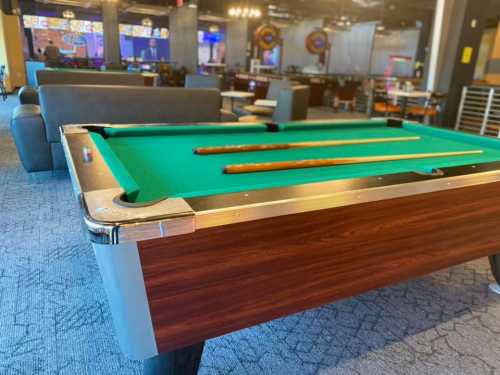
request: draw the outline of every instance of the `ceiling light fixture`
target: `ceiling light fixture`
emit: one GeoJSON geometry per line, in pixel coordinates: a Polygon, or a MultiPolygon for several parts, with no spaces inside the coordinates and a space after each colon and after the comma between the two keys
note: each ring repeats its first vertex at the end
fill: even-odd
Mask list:
{"type": "Polygon", "coordinates": [[[67,9],[62,12],[62,17],[66,19],[74,19],[75,17],[75,13],[71,10],[67,9]]]}
{"type": "Polygon", "coordinates": [[[355,22],[356,18],[349,14],[346,14],[346,8],[345,0],[342,0],[340,3],[339,15],[335,16],[336,20],[332,21],[331,24],[335,29],[337,31],[350,31],[352,26],[355,22]]]}
{"type": "Polygon", "coordinates": [[[385,3],[385,0],[384,0],[380,9],[380,22],[377,24],[376,29],[376,34],[382,35],[385,33],[386,29],[385,25],[384,24],[385,3]]]}
{"type": "Polygon", "coordinates": [[[261,9],[247,6],[233,6],[228,9],[228,14],[230,17],[239,18],[260,18],[262,15],[261,9]]]}
{"type": "Polygon", "coordinates": [[[142,26],[148,27],[152,27],[153,26],[153,22],[151,18],[145,17],[147,18],[143,18],[141,22],[142,26]]]}
{"type": "Polygon", "coordinates": [[[209,32],[212,33],[218,33],[220,30],[219,26],[215,24],[209,26],[209,32]]]}

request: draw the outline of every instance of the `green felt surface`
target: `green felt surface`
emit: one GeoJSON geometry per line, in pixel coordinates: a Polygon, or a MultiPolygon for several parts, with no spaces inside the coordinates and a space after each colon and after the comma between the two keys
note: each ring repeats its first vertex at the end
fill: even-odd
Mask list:
{"type": "Polygon", "coordinates": [[[403,128],[387,127],[385,121],[367,121],[326,124],[280,124],[280,132],[267,132],[265,125],[203,126],[171,126],[144,128],[107,129],[107,138],[95,133],[91,134],[115,177],[126,191],[131,201],[142,202],[170,197],[192,197],[324,181],[416,171],[428,171],[435,168],[500,161],[500,140],[493,139],[413,124],[405,123],[403,128]],[[439,158],[395,161],[316,168],[229,175],[223,173],[223,167],[230,164],[344,157],[461,151],[482,149],[484,154],[439,158]],[[272,143],[344,139],[414,136],[420,136],[422,140],[414,141],[357,145],[215,155],[197,155],[192,152],[195,147],[239,144],[272,143]]]}

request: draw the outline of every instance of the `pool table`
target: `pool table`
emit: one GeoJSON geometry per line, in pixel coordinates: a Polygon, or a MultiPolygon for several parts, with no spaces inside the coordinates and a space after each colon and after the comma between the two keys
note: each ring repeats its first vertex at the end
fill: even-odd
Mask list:
{"type": "Polygon", "coordinates": [[[62,128],[62,140],[75,192],[81,204],[85,224],[88,230],[109,302],[119,345],[127,357],[145,361],[146,374],[196,374],[205,340],[261,323],[482,257],[489,257],[495,278],[500,279],[500,140],[483,137],[396,120],[374,119],[358,121],[314,121],[277,124],[236,124],[70,125],[62,128]],[[425,153],[475,151],[482,153],[462,155],[235,174],[224,173],[222,168],[232,164],[425,153]],[[193,153],[195,147],[385,138],[418,136],[418,140],[205,155],[193,153]]]}

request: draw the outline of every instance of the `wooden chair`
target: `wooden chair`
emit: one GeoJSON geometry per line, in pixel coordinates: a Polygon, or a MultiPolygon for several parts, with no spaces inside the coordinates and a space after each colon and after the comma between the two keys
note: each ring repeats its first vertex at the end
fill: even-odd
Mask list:
{"type": "Polygon", "coordinates": [[[338,87],[335,94],[333,107],[335,112],[338,112],[340,106],[343,105],[347,107],[350,112],[352,112],[356,105],[356,91],[358,86],[356,82],[348,82],[338,87]]]}
{"type": "Polygon", "coordinates": [[[407,111],[409,117],[419,119],[419,121],[423,122],[427,119],[431,120],[432,124],[436,121],[437,117],[441,110],[441,106],[446,96],[445,94],[438,92],[433,92],[425,102],[423,106],[416,105],[414,106],[410,106],[407,111]]]}
{"type": "Polygon", "coordinates": [[[6,101],[7,99],[7,93],[5,85],[5,65],[2,65],[0,68],[0,94],[2,97],[3,101],[6,101]]]}

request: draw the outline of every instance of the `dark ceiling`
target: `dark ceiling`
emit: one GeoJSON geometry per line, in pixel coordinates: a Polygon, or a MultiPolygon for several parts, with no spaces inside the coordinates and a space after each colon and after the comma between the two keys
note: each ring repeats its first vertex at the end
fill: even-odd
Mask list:
{"type": "MultiPolygon", "coordinates": [[[[229,6],[247,4],[251,6],[258,6],[266,15],[269,5],[274,6],[274,13],[278,16],[288,17],[292,19],[311,18],[332,18],[343,16],[353,16],[360,20],[379,20],[383,18],[398,23],[402,21],[410,22],[427,17],[432,16],[436,0],[347,0],[243,0],[184,0],[185,3],[192,1],[197,3],[201,13],[207,13],[220,16],[226,16],[229,6]]],[[[20,0],[22,10],[27,13],[46,8],[52,9],[64,7],[63,5],[57,6],[46,4],[41,1],[20,0]]],[[[135,3],[175,7],[177,0],[123,0],[129,3],[135,3]]],[[[91,13],[91,9],[86,9],[91,13]]]]}
{"type": "MultiPolygon", "coordinates": [[[[199,8],[202,12],[211,12],[221,14],[226,14],[228,7],[232,5],[244,4],[248,4],[252,6],[259,6],[262,10],[266,10],[270,4],[278,8],[279,13],[289,13],[295,17],[302,18],[312,18],[316,17],[327,18],[339,17],[343,15],[349,15],[354,16],[360,19],[379,19],[383,16],[385,18],[409,21],[428,16],[429,14],[433,14],[436,0],[319,0],[257,0],[249,1],[227,0],[198,0],[199,8]]],[[[175,5],[175,0],[140,0],[144,2],[155,4],[175,5]]]]}
{"type": "MultiPolygon", "coordinates": [[[[196,2],[201,14],[208,14],[225,17],[229,6],[240,5],[258,6],[266,14],[272,14],[284,20],[298,20],[306,18],[323,18],[327,20],[333,20],[342,16],[354,17],[355,21],[378,21],[382,20],[390,27],[415,26],[415,21],[432,22],[436,0],[184,0],[184,3],[196,2]],[[268,13],[270,4],[274,9],[268,13]]],[[[19,0],[24,13],[36,14],[42,9],[60,14],[66,7],[62,5],[52,5],[46,4],[41,0],[19,0]]],[[[177,0],[119,0],[128,3],[146,4],[167,7],[175,7],[177,0]]],[[[500,0],[490,0],[490,7],[487,12],[489,16],[489,25],[495,25],[500,15],[500,0]]],[[[77,13],[82,19],[99,17],[101,10],[94,8],[78,8],[77,13]]],[[[141,15],[124,12],[120,17],[132,21],[136,19],[140,19],[141,15]]],[[[92,0],[80,0],[84,3],[92,0]]],[[[163,20],[159,23],[169,22],[163,20]]]]}

